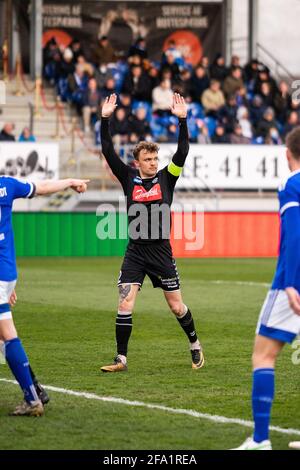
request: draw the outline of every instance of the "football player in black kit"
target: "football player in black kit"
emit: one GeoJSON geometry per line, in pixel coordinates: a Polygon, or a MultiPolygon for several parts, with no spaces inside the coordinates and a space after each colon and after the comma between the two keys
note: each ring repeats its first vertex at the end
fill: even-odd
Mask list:
{"type": "Polygon", "coordinates": [[[158,172],[158,146],[151,142],[141,142],[137,144],[133,152],[135,163],[135,168],[128,166],[119,158],[115,151],[109,129],[109,118],[115,112],[117,97],[114,93],[105,99],[101,112],[101,135],[102,151],[113,173],[121,183],[126,199],[127,204],[129,235],[129,242],[118,279],[119,297],[118,311],[116,321],[116,332],[117,354],[112,364],[101,367],[102,372],[118,372],[127,370],[127,354],[128,344],[132,329],[132,314],[137,294],[143,283],[145,275],[149,276],[154,287],[159,287],[163,290],[166,301],[189,339],[193,369],[200,369],[204,364],[204,358],[200,342],[197,336],[191,311],[183,302],[178,274],[170,243],[170,231],[171,207],[175,185],[181,172],[188,154],[189,146],[187,123],[187,106],[182,96],[175,92],[171,109],[172,114],[179,118],[179,133],[177,150],[169,164],[158,172]]]}

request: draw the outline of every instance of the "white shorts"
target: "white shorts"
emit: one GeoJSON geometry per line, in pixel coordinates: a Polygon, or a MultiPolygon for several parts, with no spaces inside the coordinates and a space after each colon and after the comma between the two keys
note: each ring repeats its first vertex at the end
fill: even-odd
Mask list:
{"type": "Polygon", "coordinates": [[[4,281],[0,281],[0,321],[2,320],[11,319],[12,317],[9,302],[10,297],[14,289],[16,284],[16,280],[14,281],[8,282],[4,281]]]}
{"type": "Polygon", "coordinates": [[[289,304],[288,297],[284,290],[270,290],[268,293],[260,313],[256,331],[257,334],[275,339],[284,342],[292,343],[296,336],[300,334],[300,316],[294,313],[289,304]]]}

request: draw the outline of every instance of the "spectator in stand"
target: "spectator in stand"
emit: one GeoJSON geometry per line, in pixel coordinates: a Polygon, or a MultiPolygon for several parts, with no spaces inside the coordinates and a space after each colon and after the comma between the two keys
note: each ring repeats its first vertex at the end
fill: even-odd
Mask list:
{"type": "Polygon", "coordinates": [[[186,98],[191,95],[191,91],[192,87],[191,82],[191,71],[186,68],[181,71],[180,76],[180,80],[176,83],[174,85],[173,90],[174,92],[178,92],[180,94],[185,98],[186,98]]]}
{"type": "Polygon", "coordinates": [[[96,67],[94,73],[94,77],[96,78],[98,87],[100,90],[104,88],[108,79],[113,79],[113,74],[111,70],[106,67],[108,66],[104,64],[99,67],[96,67]]]}
{"type": "Polygon", "coordinates": [[[209,80],[208,76],[207,71],[202,65],[198,65],[195,69],[193,75],[191,79],[191,96],[193,101],[199,103],[201,103],[201,98],[204,91],[209,88],[209,80]]]}
{"type": "Polygon", "coordinates": [[[289,111],[294,111],[298,113],[298,114],[300,118],[300,103],[298,99],[293,99],[293,97],[291,97],[291,99],[289,107],[289,111]]]}
{"type": "Polygon", "coordinates": [[[266,139],[267,135],[269,135],[270,128],[271,129],[277,129],[277,125],[275,119],[275,113],[273,109],[274,108],[268,107],[265,111],[261,120],[258,124],[256,133],[258,137],[263,137],[261,138],[266,139]]]}
{"type": "Polygon", "coordinates": [[[161,78],[166,70],[171,72],[172,79],[172,83],[177,82],[180,80],[180,68],[177,62],[175,57],[172,52],[168,52],[166,56],[166,60],[167,61],[163,62],[161,69],[160,74],[161,78]]]}
{"type": "Polygon", "coordinates": [[[234,94],[229,96],[225,106],[222,107],[219,112],[219,118],[221,122],[224,126],[227,134],[231,134],[233,132],[235,124],[237,123],[237,111],[238,109],[235,96],[234,94]]]}
{"type": "Polygon", "coordinates": [[[177,49],[176,43],[175,41],[171,39],[168,43],[167,49],[165,51],[162,56],[162,64],[167,63],[168,63],[168,57],[171,55],[173,59],[172,62],[174,61],[179,67],[184,66],[184,59],[181,51],[178,47],[177,49]]]}
{"type": "Polygon", "coordinates": [[[74,73],[75,69],[73,53],[71,49],[70,48],[66,48],[63,53],[63,57],[60,63],[59,72],[59,77],[60,79],[64,79],[68,77],[69,75],[74,73]]]}
{"type": "Polygon", "coordinates": [[[136,143],[140,141],[151,141],[151,131],[150,126],[146,119],[147,111],[145,107],[139,106],[135,111],[131,119],[130,124],[130,143],[136,143]]]}
{"type": "Polygon", "coordinates": [[[71,49],[73,53],[74,61],[76,63],[78,59],[79,56],[84,56],[84,54],[83,50],[81,46],[80,40],[78,38],[74,38],[72,42],[71,42],[69,46],[71,49]]]}
{"type": "Polygon", "coordinates": [[[160,80],[159,79],[159,69],[153,65],[152,64],[148,70],[148,75],[150,80],[151,86],[151,92],[157,86],[158,86],[160,80]]]}
{"type": "Polygon", "coordinates": [[[284,139],[288,133],[292,131],[295,127],[299,126],[300,122],[299,116],[297,112],[295,111],[291,111],[288,113],[288,117],[283,129],[283,133],[284,139]]]}
{"type": "Polygon", "coordinates": [[[16,140],[14,135],[13,134],[14,128],[15,130],[15,126],[13,123],[9,122],[7,123],[5,123],[0,133],[0,141],[14,142],[16,140]]]}
{"type": "Polygon", "coordinates": [[[281,145],[282,143],[282,141],[280,137],[278,129],[275,127],[271,127],[273,128],[270,128],[265,138],[264,143],[264,144],[269,145],[281,145]]]}
{"type": "Polygon", "coordinates": [[[218,123],[215,129],[215,131],[211,139],[211,142],[214,144],[226,144],[230,143],[230,141],[229,137],[226,133],[224,126],[222,124],[218,123]]]}
{"type": "Polygon", "coordinates": [[[271,86],[269,82],[262,82],[261,84],[259,93],[262,98],[263,102],[263,106],[266,108],[267,107],[272,107],[273,105],[274,99],[271,90],[271,86]]]}
{"type": "Polygon", "coordinates": [[[245,86],[243,86],[236,91],[236,100],[238,107],[242,106],[249,107],[249,102],[247,96],[247,90],[245,86]]]}
{"type": "Polygon", "coordinates": [[[208,129],[205,123],[202,119],[197,119],[196,122],[198,129],[197,143],[200,144],[204,145],[205,144],[210,144],[211,142],[208,129]]]}
{"type": "Polygon", "coordinates": [[[110,122],[110,130],[113,140],[116,145],[120,145],[128,143],[128,139],[130,134],[130,124],[126,117],[126,111],[122,107],[118,107],[115,112],[110,122]]]}
{"type": "Polygon", "coordinates": [[[142,60],[147,59],[148,57],[148,55],[146,47],[146,43],[145,38],[141,37],[139,37],[135,43],[130,47],[128,54],[128,58],[129,58],[136,55],[140,56],[142,60]]]}
{"type": "Polygon", "coordinates": [[[211,79],[209,88],[203,92],[201,101],[205,109],[207,115],[214,117],[218,117],[219,112],[221,108],[225,105],[225,100],[224,95],[221,89],[221,83],[217,80],[211,79]]]}
{"type": "Polygon", "coordinates": [[[18,141],[21,142],[36,142],[36,138],[35,137],[31,132],[29,128],[30,127],[24,127],[23,131],[22,132],[19,137],[18,141]]]}
{"type": "Polygon", "coordinates": [[[238,123],[236,123],[234,127],[233,131],[230,136],[230,143],[233,144],[243,145],[252,143],[251,142],[251,139],[246,137],[243,135],[243,131],[241,125],[238,123]]]}
{"type": "Polygon", "coordinates": [[[287,118],[288,109],[290,104],[291,98],[289,91],[289,86],[287,82],[283,80],[281,80],[279,84],[279,86],[274,98],[274,106],[276,113],[277,118],[281,124],[284,124],[287,118]]]}
{"type": "Polygon", "coordinates": [[[101,89],[100,89],[102,101],[104,101],[106,98],[107,97],[114,93],[115,93],[115,80],[112,78],[108,78],[106,81],[105,86],[101,89]]]}
{"type": "Polygon", "coordinates": [[[131,118],[132,102],[131,95],[124,93],[123,93],[118,96],[119,100],[119,104],[118,105],[122,107],[125,110],[126,114],[126,118],[129,119],[131,118]]]}
{"type": "Polygon", "coordinates": [[[263,105],[263,101],[260,95],[255,95],[250,105],[250,119],[253,125],[254,129],[257,129],[258,123],[262,120],[265,109],[263,105]]]}
{"type": "Polygon", "coordinates": [[[114,63],[116,59],[115,52],[112,46],[109,41],[107,36],[103,36],[101,37],[100,37],[99,41],[94,51],[94,59],[96,66],[100,66],[103,64],[107,64],[114,63]]]}
{"type": "Polygon", "coordinates": [[[95,78],[90,78],[88,83],[88,87],[84,94],[83,99],[83,111],[84,133],[91,133],[91,125],[94,126],[97,120],[97,113],[98,109],[101,99],[101,95],[99,89],[98,91],[97,82],[95,78]]]}
{"type": "Polygon", "coordinates": [[[225,60],[222,54],[217,54],[215,59],[210,67],[210,78],[213,79],[220,80],[218,81],[223,82],[228,74],[228,70],[226,66],[225,65],[225,60]]]}
{"type": "Polygon", "coordinates": [[[68,85],[71,95],[71,101],[75,106],[78,114],[81,115],[81,112],[83,104],[83,99],[85,92],[87,88],[88,79],[83,69],[80,64],[77,64],[75,68],[75,72],[68,77],[68,85]]]}
{"type": "Polygon", "coordinates": [[[250,121],[249,118],[249,112],[247,108],[248,107],[242,106],[238,108],[237,113],[237,118],[238,122],[241,127],[242,131],[242,135],[250,140],[252,140],[253,136],[252,126],[250,121]]]}
{"type": "Polygon", "coordinates": [[[202,56],[201,61],[200,59],[200,64],[198,65],[201,65],[206,71],[209,78],[210,78],[209,71],[209,58],[206,56],[202,56]]]}
{"type": "Polygon", "coordinates": [[[224,92],[226,97],[233,95],[241,88],[245,85],[244,84],[242,77],[242,71],[240,67],[233,67],[230,72],[230,76],[229,74],[225,79],[223,86],[223,90],[224,92]]]}
{"type": "Polygon", "coordinates": [[[77,64],[79,64],[86,75],[90,77],[94,77],[95,73],[95,70],[93,65],[89,61],[88,63],[86,59],[83,55],[79,55],[77,59],[77,64]]]}
{"type": "Polygon", "coordinates": [[[258,69],[258,75],[255,81],[254,86],[254,93],[261,93],[262,87],[262,83],[268,83],[270,88],[270,93],[272,97],[272,101],[274,99],[277,89],[277,85],[275,80],[271,77],[269,69],[264,65],[263,64],[259,64],[258,69]]]}
{"type": "Polygon", "coordinates": [[[241,68],[240,59],[241,58],[237,55],[233,55],[231,58],[231,62],[230,67],[231,69],[236,68],[236,67],[241,68]]]}
{"type": "Polygon", "coordinates": [[[152,94],[153,112],[161,116],[167,116],[171,115],[171,109],[173,98],[173,93],[170,80],[164,79],[160,84],[160,85],[154,88],[152,94]]]}
{"type": "Polygon", "coordinates": [[[151,102],[151,87],[150,80],[147,74],[143,71],[142,67],[138,65],[134,65],[129,72],[125,78],[123,83],[122,92],[131,95],[133,100],[140,101],[144,101],[151,102]]]}
{"type": "Polygon", "coordinates": [[[254,84],[258,76],[258,68],[260,63],[259,62],[257,59],[252,59],[244,68],[245,77],[245,81],[249,84],[250,84],[250,87],[253,91],[254,85],[254,84]]]}

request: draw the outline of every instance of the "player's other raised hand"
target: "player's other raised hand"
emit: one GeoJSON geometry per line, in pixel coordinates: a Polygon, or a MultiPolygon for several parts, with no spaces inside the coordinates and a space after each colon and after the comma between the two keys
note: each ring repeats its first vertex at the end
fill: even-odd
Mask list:
{"type": "Polygon", "coordinates": [[[171,108],[171,110],[172,114],[173,114],[179,118],[186,118],[187,116],[187,105],[185,102],[184,98],[178,93],[174,93],[173,98],[173,102],[171,108]]]}
{"type": "Polygon", "coordinates": [[[101,115],[102,117],[106,117],[107,118],[111,116],[115,110],[115,109],[117,106],[117,95],[115,94],[111,94],[110,96],[106,98],[102,106],[101,115]]]}

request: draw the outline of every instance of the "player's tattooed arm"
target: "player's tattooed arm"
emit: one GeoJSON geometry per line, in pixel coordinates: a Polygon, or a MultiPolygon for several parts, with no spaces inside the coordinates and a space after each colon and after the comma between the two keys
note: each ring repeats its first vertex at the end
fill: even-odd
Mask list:
{"type": "Polygon", "coordinates": [[[120,285],[119,288],[119,295],[120,301],[123,301],[127,297],[131,290],[131,285],[129,284],[125,284],[127,285],[120,285]]]}

